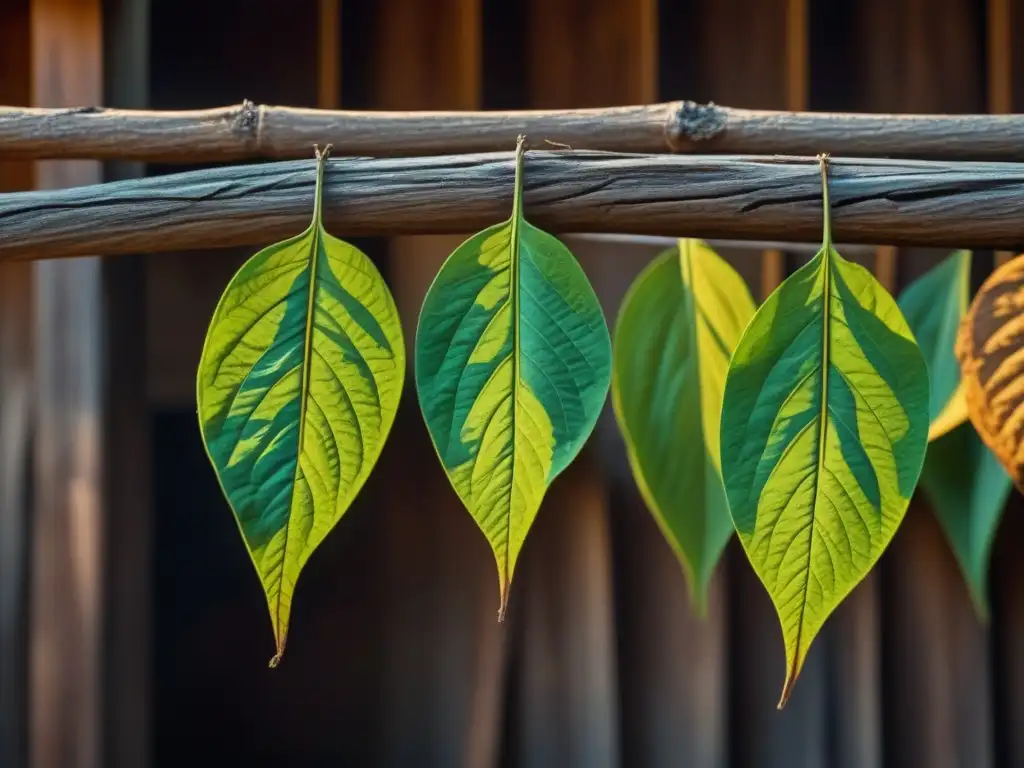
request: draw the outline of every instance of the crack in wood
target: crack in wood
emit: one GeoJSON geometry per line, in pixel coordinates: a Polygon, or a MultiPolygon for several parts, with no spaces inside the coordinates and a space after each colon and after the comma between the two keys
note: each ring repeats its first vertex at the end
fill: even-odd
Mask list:
{"type": "MultiPolygon", "coordinates": [[[[532,152],[527,160],[525,203],[530,219],[551,232],[594,232],[813,242],[820,238],[821,215],[820,182],[814,158],[755,158],[720,156],[644,155],[581,151],[532,152]]],[[[0,195],[0,260],[161,251],[253,244],[300,231],[306,225],[313,196],[314,163],[310,160],[232,166],[66,189],[0,195]]],[[[1009,164],[834,159],[831,183],[836,237],[850,243],[1012,248],[1024,241],[1024,222],[1016,214],[1024,187],[1024,166],[1009,164]]],[[[511,190],[511,152],[402,159],[331,159],[325,177],[325,216],[333,231],[343,236],[362,235],[461,233],[505,219],[511,190]]]]}

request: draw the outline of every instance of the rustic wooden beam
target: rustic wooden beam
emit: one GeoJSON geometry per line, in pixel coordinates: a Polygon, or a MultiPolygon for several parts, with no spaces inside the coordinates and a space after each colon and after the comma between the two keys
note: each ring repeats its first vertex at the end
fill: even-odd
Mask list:
{"type": "MultiPolygon", "coordinates": [[[[534,153],[526,156],[525,209],[532,222],[553,232],[607,232],[815,242],[821,235],[821,190],[816,161],[810,158],[673,157],[563,151],[534,153]]],[[[298,232],[308,224],[312,209],[314,162],[310,160],[228,167],[64,189],[0,194],[0,260],[150,252],[263,243],[298,232]]],[[[1024,243],[1024,222],[1018,214],[1024,187],[1024,165],[835,159],[829,162],[835,239],[857,243],[911,244],[950,247],[1014,248],[1024,243]]],[[[326,176],[326,223],[338,236],[457,233],[478,229],[504,219],[510,211],[514,170],[511,152],[412,159],[347,159],[330,161],[326,176]]]]}
{"type": "Polygon", "coordinates": [[[297,108],[254,104],[246,99],[242,104],[214,109],[179,111],[122,110],[91,106],[66,109],[0,107],[0,158],[130,160],[167,163],[299,158],[307,156],[312,143],[333,143],[338,153],[373,156],[408,156],[501,150],[513,146],[519,132],[531,136],[539,145],[546,141],[582,149],[652,153],[813,154],[823,151],[845,156],[1024,161],[1024,115],[919,115],[799,112],[742,109],[687,101],[593,109],[457,112],[356,111],[297,108]]]}

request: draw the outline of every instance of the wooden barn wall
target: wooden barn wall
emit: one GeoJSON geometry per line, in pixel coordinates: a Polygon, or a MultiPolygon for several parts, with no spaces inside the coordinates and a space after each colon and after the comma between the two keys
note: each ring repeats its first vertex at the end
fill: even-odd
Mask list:
{"type": "MultiPolygon", "coordinates": [[[[147,551],[144,530],[151,518],[145,486],[147,440],[135,425],[147,422],[143,359],[131,351],[142,351],[143,263],[113,264],[97,257],[42,264],[5,265],[0,272],[0,701],[0,766],[82,766],[145,764],[149,703],[146,689],[149,589],[139,553],[147,551]],[[123,461],[137,462],[133,472],[117,473],[112,468],[123,461]]],[[[128,91],[146,87],[145,70],[135,53],[149,33],[144,24],[128,29],[142,0],[95,1],[13,0],[0,6],[0,102],[64,107],[103,102],[137,104],[128,91]],[[103,73],[122,72],[107,82],[103,73]]],[[[82,184],[100,180],[105,170],[96,162],[4,163],[0,163],[0,187],[3,191],[82,184]]],[[[140,169],[110,168],[107,176],[125,177],[140,169]]]]}
{"type": "MultiPolygon", "coordinates": [[[[1024,761],[1024,657],[1020,650],[1024,641],[1024,563],[1014,543],[1024,537],[1024,498],[1015,493],[1009,500],[1004,519],[994,545],[991,580],[993,614],[989,641],[992,696],[991,709],[995,739],[994,750],[997,765],[1009,765],[1024,761]]],[[[990,111],[1001,113],[1024,111],[1024,54],[1015,43],[1024,38],[1024,4],[1018,0],[989,0],[986,62],[988,78],[986,93],[990,111]]],[[[1013,254],[996,253],[996,261],[1003,261],[1013,254]]]]}
{"type": "MultiPolygon", "coordinates": [[[[87,768],[100,765],[103,746],[102,706],[102,644],[105,614],[102,587],[107,534],[102,480],[102,439],[105,432],[102,402],[102,262],[96,257],[32,264],[33,392],[35,403],[30,563],[28,751],[33,764],[87,768]]],[[[32,104],[40,106],[65,107],[102,100],[102,20],[99,1],[32,0],[27,31],[32,104]]],[[[100,182],[102,166],[94,161],[54,162],[35,163],[34,178],[36,188],[54,188],[100,182]]]]}
{"type": "MultiPolygon", "coordinates": [[[[416,404],[411,365],[416,319],[426,288],[443,259],[463,238],[455,236],[356,239],[387,276],[402,314],[410,365],[400,415],[376,473],[300,579],[287,658],[276,671],[266,669],[273,648],[263,598],[198,437],[193,378],[206,325],[224,284],[254,249],[209,250],[44,268],[5,267],[0,274],[0,758],[3,767],[180,765],[197,755],[231,765],[477,767],[613,766],[727,768],[1010,767],[1024,764],[1024,569],[1015,544],[1024,533],[1021,498],[1015,494],[993,554],[991,625],[978,623],[953,558],[927,503],[917,498],[888,553],[821,631],[788,707],[775,710],[785,668],[775,611],[734,540],[719,566],[706,619],[692,616],[683,575],[634,488],[610,410],[578,461],[553,485],[528,540],[504,625],[496,621],[498,594],[492,556],[438,466],[416,404]],[[87,574],[70,573],[60,555],[77,520],[68,485],[84,477],[94,529],[87,574]],[[37,424],[26,404],[33,394],[59,404],[37,424]],[[95,361],[67,354],[71,333],[95,361]],[[72,444],[87,418],[100,430],[72,444]],[[65,290],[73,270],[86,290],[65,290]],[[61,631],[86,642],[61,645],[61,631]]],[[[686,98],[743,107],[901,112],[1021,111],[1024,107],[1023,0],[327,0],[287,4],[274,0],[87,0],[9,0],[0,5],[0,103],[92,102],[168,108],[215,106],[242,101],[369,109],[446,109],[583,107],[686,98]],[[63,40],[77,58],[43,56],[30,43],[63,40]],[[95,11],[86,24],[68,25],[71,5],[95,11]]],[[[590,276],[612,324],[628,282],[666,242],[566,236],[590,276]]],[[[814,250],[737,244],[721,250],[762,297],[814,250]]],[[[879,245],[846,250],[894,291],[941,259],[943,251],[879,245]]],[[[0,189],[86,181],[101,173],[96,165],[56,166],[44,173],[0,163],[0,189]]],[[[170,166],[110,166],[106,177],[175,171],[170,166]]],[[[979,254],[978,281],[1001,255],[979,254]]]]}
{"type": "MultiPolygon", "coordinates": [[[[32,390],[31,323],[32,267],[27,264],[0,267],[0,765],[24,766],[28,751],[27,727],[29,584],[30,538],[29,495],[31,467],[31,417],[27,412],[32,390]]],[[[0,102],[18,104],[30,103],[29,50],[28,40],[29,0],[8,3],[0,15],[0,102]]],[[[19,191],[33,188],[34,175],[31,162],[0,161],[0,191],[19,191]]]]}

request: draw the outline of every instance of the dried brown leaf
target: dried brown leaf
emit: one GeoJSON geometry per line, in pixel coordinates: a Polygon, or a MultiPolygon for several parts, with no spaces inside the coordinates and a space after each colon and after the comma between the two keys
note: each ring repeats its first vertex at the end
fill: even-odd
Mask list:
{"type": "Polygon", "coordinates": [[[984,442],[996,456],[1013,479],[1018,488],[1024,490],[1024,253],[997,268],[987,279],[973,300],[959,330],[955,350],[961,368],[969,418],[984,442]]]}

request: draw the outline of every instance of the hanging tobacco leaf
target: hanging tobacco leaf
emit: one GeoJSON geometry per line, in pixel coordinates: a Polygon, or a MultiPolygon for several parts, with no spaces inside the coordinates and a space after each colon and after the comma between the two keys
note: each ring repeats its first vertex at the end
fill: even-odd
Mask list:
{"type": "Polygon", "coordinates": [[[302,234],[260,250],[241,267],[221,297],[209,327],[198,370],[197,393],[200,428],[207,451],[266,593],[276,645],[271,667],[278,665],[285,646],[295,584],[308,558],[349,507],[378,458],[395,417],[405,374],[404,342],[397,309],[388,288],[372,262],[356,248],[329,235],[321,223],[325,151],[318,154],[314,210],[311,224],[302,234]]]}
{"type": "Polygon", "coordinates": [[[499,618],[504,616],[511,579],[525,539],[550,482],[575,458],[593,429],[608,392],[611,362],[609,333],[597,297],[577,261],[561,242],[524,219],[522,198],[524,145],[521,136],[517,149],[512,213],[508,220],[470,237],[447,258],[427,293],[419,319],[415,349],[415,377],[420,404],[431,438],[451,483],[491,545],[497,564],[500,592],[499,618]]]}
{"type": "Polygon", "coordinates": [[[966,580],[977,612],[984,618],[988,615],[987,578],[991,544],[1013,483],[995,457],[982,442],[972,425],[964,422],[967,418],[966,403],[954,347],[958,328],[967,310],[969,300],[971,252],[960,250],[908,286],[900,297],[899,304],[928,364],[930,379],[931,426],[928,447],[920,483],[939,519],[966,580]]]}
{"type": "Polygon", "coordinates": [[[924,356],[929,370],[930,386],[930,440],[934,440],[965,422],[967,415],[960,382],[960,370],[953,350],[959,325],[968,306],[970,283],[971,251],[958,251],[906,287],[899,298],[898,303],[924,356]]]}
{"type": "Polygon", "coordinates": [[[678,246],[661,254],[641,272],[627,292],[619,313],[614,334],[612,396],[616,417],[624,437],[632,472],[645,502],[684,568],[692,600],[699,614],[704,614],[708,585],[722,551],[733,530],[721,477],[719,439],[722,397],[730,356],[757,306],[741,276],[702,241],[680,239],[678,246]]]}
{"type": "Polygon", "coordinates": [[[959,329],[955,351],[961,367],[968,414],[980,437],[999,460],[1019,489],[1024,490],[1024,442],[1022,438],[1024,422],[1024,255],[1018,255],[994,271],[984,283],[975,297],[959,329]]]}
{"type": "Polygon", "coordinates": [[[787,702],[813,640],[827,618],[877,561],[902,520],[922,468],[928,434],[929,398],[927,366],[896,303],[869,271],[842,258],[832,245],[826,159],[821,157],[824,227],[822,248],[812,260],[784,281],[755,314],[732,357],[725,388],[721,427],[722,472],[730,509],[744,550],[776,606],[785,642],[787,671],[779,706],[787,702]]]}

